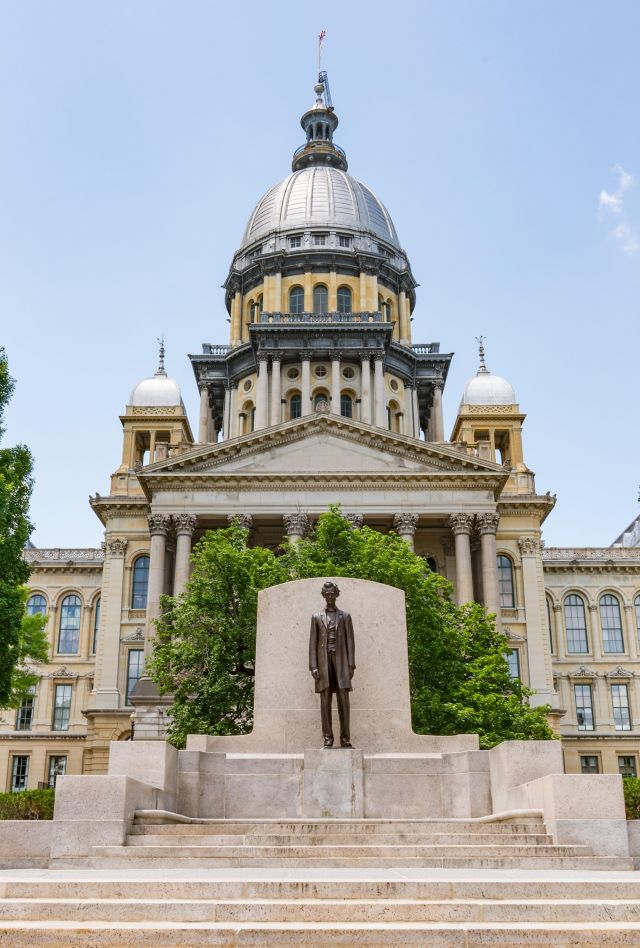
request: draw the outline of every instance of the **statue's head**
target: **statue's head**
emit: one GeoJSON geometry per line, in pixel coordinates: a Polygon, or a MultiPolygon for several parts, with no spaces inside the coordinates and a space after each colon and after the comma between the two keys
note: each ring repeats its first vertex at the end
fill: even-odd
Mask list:
{"type": "Polygon", "coordinates": [[[328,605],[333,605],[340,593],[338,586],[333,581],[326,581],[323,585],[321,592],[322,595],[328,605]]]}

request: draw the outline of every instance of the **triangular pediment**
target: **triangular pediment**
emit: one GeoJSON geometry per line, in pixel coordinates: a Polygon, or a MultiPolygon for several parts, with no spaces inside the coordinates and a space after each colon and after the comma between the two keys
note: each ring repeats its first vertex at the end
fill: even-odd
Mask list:
{"type": "Polygon", "coordinates": [[[501,466],[469,455],[454,446],[435,445],[331,415],[320,415],[299,419],[236,439],[211,445],[201,445],[188,452],[147,467],[140,474],[141,480],[150,481],[160,475],[253,474],[257,475],[306,474],[356,475],[369,474],[483,474],[506,478],[507,474],[501,466]]]}

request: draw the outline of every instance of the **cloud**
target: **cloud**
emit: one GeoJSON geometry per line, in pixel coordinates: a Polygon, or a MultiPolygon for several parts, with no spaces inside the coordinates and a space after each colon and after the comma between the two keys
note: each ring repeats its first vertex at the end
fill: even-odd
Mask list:
{"type": "Polygon", "coordinates": [[[636,229],[629,220],[625,207],[625,193],[635,186],[635,178],[620,165],[615,165],[614,169],[618,177],[618,184],[616,190],[611,193],[602,188],[599,197],[598,209],[601,219],[618,220],[609,233],[610,237],[618,242],[623,252],[630,256],[640,251],[640,237],[636,229]]]}

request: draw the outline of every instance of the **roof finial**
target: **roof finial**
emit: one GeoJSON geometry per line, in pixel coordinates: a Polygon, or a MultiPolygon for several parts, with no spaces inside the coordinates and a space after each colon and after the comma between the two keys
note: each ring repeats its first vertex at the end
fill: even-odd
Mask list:
{"type": "Polygon", "coordinates": [[[165,352],[164,337],[162,336],[156,338],[159,345],[159,363],[158,368],[155,374],[157,376],[166,376],[166,373],[164,363],[165,352]]]}
{"type": "Polygon", "coordinates": [[[481,335],[476,338],[479,349],[479,365],[478,374],[488,374],[485,362],[485,351],[484,344],[486,337],[481,335]]]}

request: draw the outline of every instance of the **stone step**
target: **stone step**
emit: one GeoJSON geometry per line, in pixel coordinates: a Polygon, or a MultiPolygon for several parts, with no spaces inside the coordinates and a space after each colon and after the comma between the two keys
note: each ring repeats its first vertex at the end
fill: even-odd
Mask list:
{"type": "Polygon", "coordinates": [[[183,845],[105,846],[93,847],[92,854],[97,855],[110,855],[116,850],[118,854],[130,852],[133,858],[143,857],[184,858],[195,856],[199,858],[233,857],[284,858],[312,858],[316,855],[321,858],[400,857],[440,857],[498,858],[503,856],[511,858],[556,856],[561,857],[579,857],[592,855],[591,848],[584,846],[565,846],[543,845],[537,846],[471,845],[414,845],[408,844],[384,845],[379,843],[314,846],[298,844],[292,846],[248,845],[205,846],[183,845]]]}
{"type": "Polygon", "coordinates": [[[130,832],[135,835],[196,835],[259,834],[292,835],[344,833],[380,834],[417,833],[475,834],[484,835],[488,833],[510,836],[514,834],[545,834],[545,826],[541,819],[514,822],[504,821],[481,822],[446,820],[294,820],[204,820],[196,822],[161,822],[137,816],[130,832]]]}
{"type": "Polygon", "coordinates": [[[544,834],[534,835],[516,834],[509,836],[498,834],[413,834],[409,833],[376,835],[363,838],[364,834],[353,833],[335,834],[307,834],[301,839],[300,835],[235,834],[221,835],[143,834],[130,834],[127,838],[127,846],[217,846],[242,845],[246,846],[351,845],[463,845],[476,846],[485,845],[538,847],[553,845],[552,837],[544,834]]]}
{"type": "Polygon", "coordinates": [[[60,948],[75,945],[116,948],[124,948],[205,945],[272,945],[314,946],[337,945],[362,946],[411,944],[439,948],[484,948],[489,945],[507,948],[522,944],[544,948],[638,948],[640,930],[636,922],[505,923],[489,922],[446,923],[436,922],[308,922],[247,923],[229,922],[69,922],[49,920],[37,922],[4,922],[0,928],[0,941],[13,948],[60,948]]]}

